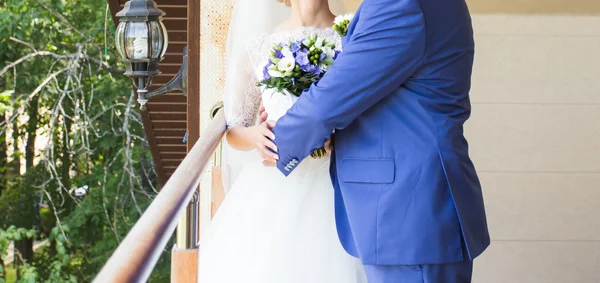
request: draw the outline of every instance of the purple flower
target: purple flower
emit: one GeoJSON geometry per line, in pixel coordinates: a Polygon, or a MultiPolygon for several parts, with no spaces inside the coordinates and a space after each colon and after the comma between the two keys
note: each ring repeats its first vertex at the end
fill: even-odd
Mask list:
{"type": "Polygon", "coordinates": [[[310,63],[308,59],[308,57],[307,52],[304,52],[304,50],[297,52],[295,57],[296,61],[296,62],[301,68],[306,66],[306,65],[310,63]]]}
{"type": "Polygon", "coordinates": [[[292,42],[290,45],[290,51],[293,53],[295,53],[299,51],[301,47],[301,45],[296,42],[292,42]]]}
{"type": "Polygon", "coordinates": [[[335,50],[335,54],[333,58],[334,60],[337,59],[338,55],[342,52],[338,50],[335,50]]]}
{"type": "Polygon", "coordinates": [[[265,80],[269,80],[271,77],[268,71],[269,71],[269,67],[274,64],[273,63],[272,60],[269,59],[269,61],[267,65],[266,64],[264,68],[263,69],[263,79],[265,80]]]}
{"type": "Polygon", "coordinates": [[[322,70],[318,65],[309,65],[310,67],[305,71],[308,72],[308,76],[317,76],[321,74],[322,70]]]}
{"type": "Polygon", "coordinates": [[[295,85],[295,78],[291,78],[292,85],[295,85]]]}
{"type": "Polygon", "coordinates": [[[283,58],[284,57],[281,51],[279,50],[275,50],[275,56],[279,59],[283,58]]]}
{"type": "Polygon", "coordinates": [[[308,64],[300,66],[300,68],[302,71],[309,72],[314,68],[314,65],[310,64],[308,64]]]}
{"type": "Polygon", "coordinates": [[[324,61],[322,60],[327,56],[323,53],[320,54],[319,62],[320,62],[324,61]]]}

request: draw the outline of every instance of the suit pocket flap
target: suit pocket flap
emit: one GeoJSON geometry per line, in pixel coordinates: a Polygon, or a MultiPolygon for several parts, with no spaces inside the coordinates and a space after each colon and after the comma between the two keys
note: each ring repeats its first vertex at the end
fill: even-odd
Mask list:
{"type": "Polygon", "coordinates": [[[393,183],[395,178],[395,163],[393,158],[343,158],[337,174],[342,182],[355,183],[379,183],[383,184],[388,183],[393,183]]]}

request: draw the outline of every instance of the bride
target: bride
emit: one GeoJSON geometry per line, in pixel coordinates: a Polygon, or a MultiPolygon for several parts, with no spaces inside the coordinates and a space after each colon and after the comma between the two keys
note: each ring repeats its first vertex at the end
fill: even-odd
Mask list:
{"type": "MultiPolygon", "coordinates": [[[[367,283],[364,268],[360,261],[346,253],[338,240],[335,228],[333,190],[328,172],[329,158],[306,160],[287,178],[274,168],[268,168],[261,165],[262,158],[257,158],[253,161],[247,162],[235,180],[226,198],[200,242],[198,265],[198,283],[367,283]]],[[[272,0],[238,0],[235,6],[229,33],[227,78],[224,98],[226,119],[228,127],[227,140],[230,146],[241,151],[256,151],[273,159],[277,157],[266,148],[276,146],[266,138],[274,138],[267,124],[255,125],[259,107],[263,103],[270,120],[276,120],[283,115],[295,101],[295,97],[261,89],[256,86],[268,57],[268,49],[274,44],[287,40],[298,40],[314,34],[339,42],[340,38],[331,28],[335,17],[327,0],[276,0],[288,4],[289,8],[272,0]]],[[[331,6],[342,6],[341,1],[331,0],[331,6]]]]}

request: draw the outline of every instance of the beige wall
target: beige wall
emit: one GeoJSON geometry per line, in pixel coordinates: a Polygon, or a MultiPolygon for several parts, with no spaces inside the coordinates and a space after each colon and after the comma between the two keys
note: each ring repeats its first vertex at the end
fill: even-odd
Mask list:
{"type": "Polygon", "coordinates": [[[485,196],[493,245],[476,263],[474,282],[495,283],[527,283],[600,282],[600,19],[600,17],[568,16],[500,15],[475,15],[474,22],[476,37],[476,59],[474,69],[472,94],[473,114],[466,127],[472,155],[480,174],[485,196]]]}
{"type": "MultiPolygon", "coordinates": [[[[501,14],[510,13],[515,13],[520,14],[524,13],[547,14],[577,14],[600,15],[600,0],[467,0],[472,14],[487,13],[501,14]]],[[[360,4],[362,0],[344,0],[348,9],[353,12],[360,4]]]]}
{"type": "Polygon", "coordinates": [[[521,14],[525,13],[530,14],[579,14],[596,15],[600,14],[600,4],[599,0],[466,0],[472,13],[476,14],[485,13],[510,13],[521,14]]]}

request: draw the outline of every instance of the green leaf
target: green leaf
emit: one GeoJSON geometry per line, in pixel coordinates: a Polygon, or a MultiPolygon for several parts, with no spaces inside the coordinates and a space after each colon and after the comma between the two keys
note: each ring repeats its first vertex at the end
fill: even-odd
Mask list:
{"type": "Polygon", "coordinates": [[[70,259],[69,255],[68,254],[64,254],[66,255],[63,255],[62,259],[62,263],[66,265],[67,264],[69,263],[70,259]]]}
{"type": "Polygon", "coordinates": [[[59,245],[61,246],[57,246],[57,253],[61,254],[65,254],[66,252],[66,250],[63,245],[59,245]]]}
{"type": "Polygon", "coordinates": [[[15,92],[15,91],[11,89],[12,90],[6,90],[2,92],[0,92],[0,99],[9,99],[15,92]]]}
{"type": "Polygon", "coordinates": [[[31,230],[29,232],[28,230],[26,234],[28,238],[34,238],[36,235],[35,231],[31,230]]]}

